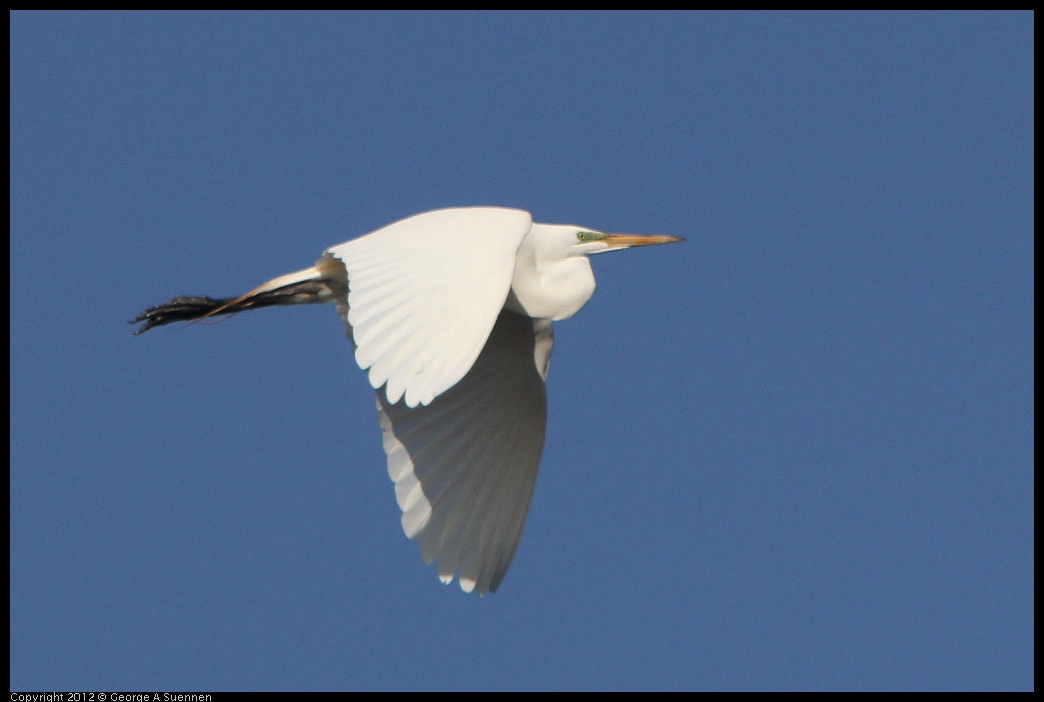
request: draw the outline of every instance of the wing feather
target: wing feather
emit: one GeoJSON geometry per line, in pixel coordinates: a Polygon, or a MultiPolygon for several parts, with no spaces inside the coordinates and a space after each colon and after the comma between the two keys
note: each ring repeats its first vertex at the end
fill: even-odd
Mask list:
{"type": "Polygon", "coordinates": [[[457,576],[464,591],[494,592],[507,572],[520,540],[537,476],[546,427],[546,392],[544,381],[553,339],[550,322],[531,319],[503,310],[474,365],[463,379],[428,405],[411,408],[402,403],[392,403],[385,391],[377,391],[377,403],[390,476],[396,485],[396,500],[403,511],[402,524],[406,535],[418,542],[425,562],[438,561],[439,576],[445,583],[457,576]]]}
{"type": "Polygon", "coordinates": [[[345,318],[356,349],[356,361],[368,371],[373,388],[385,387],[387,399],[394,404],[404,397],[409,408],[427,404],[458,382],[474,364],[507,298],[512,279],[517,249],[532,227],[532,217],[525,211],[501,208],[481,207],[439,210],[410,217],[359,238],[329,249],[326,254],[344,263],[349,288],[345,318]]]}

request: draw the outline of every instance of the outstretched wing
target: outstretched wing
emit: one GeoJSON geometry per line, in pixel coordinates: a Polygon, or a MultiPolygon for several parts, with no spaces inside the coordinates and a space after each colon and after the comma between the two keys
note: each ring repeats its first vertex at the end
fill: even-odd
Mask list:
{"type": "Polygon", "coordinates": [[[389,473],[396,486],[397,502],[403,511],[402,524],[407,536],[418,541],[425,562],[438,561],[439,577],[448,584],[456,574],[464,591],[495,591],[509,568],[522,534],[535,484],[545,437],[546,413],[545,381],[553,340],[551,323],[502,311],[477,361],[463,379],[428,405],[412,408],[392,402],[383,391],[378,391],[377,401],[389,473]]]}
{"type": "Polygon", "coordinates": [[[356,359],[361,368],[369,370],[369,380],[374,388],[385,386],[387,400],[394,404],[404,397],[408,407],[424,406],[458,382],[472,366],[481,351],[508,296],[518,247],[533,225],[528,212],[504,208],[478,207],[439,210],[414,216],[328,250],[326,255],[344,263],[349,287],[346,322],[356,348],[356,359]]]}

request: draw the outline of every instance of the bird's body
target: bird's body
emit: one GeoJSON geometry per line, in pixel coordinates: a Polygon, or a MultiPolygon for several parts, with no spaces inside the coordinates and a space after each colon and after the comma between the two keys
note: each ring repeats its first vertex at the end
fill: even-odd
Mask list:
{"type": "Polygon", "coordinates": [[[679,241],[676,237],[604,234],[574,226],[535,224],[527,212],[504,208],[478,207],[438,210],[411,217],[329,249],[315,266],[279,277],[236,299],[180,298],[147,310],[134,321],[144,323],[139,332],[178,320],[192,320],[266,306],[332,302],[338,306],[358,361],[375,389],[384,443],[406,534],[419,542],[425,562],[438,561],[440,578],[448,583],[456,574],[463,590],[494,591],[507,571],[521,536],[543,448],[546,417],[545,381],[553,342],[552,322],[574,316],[594,294],[595,281],[587,255],[611,249],[679,241]]]}

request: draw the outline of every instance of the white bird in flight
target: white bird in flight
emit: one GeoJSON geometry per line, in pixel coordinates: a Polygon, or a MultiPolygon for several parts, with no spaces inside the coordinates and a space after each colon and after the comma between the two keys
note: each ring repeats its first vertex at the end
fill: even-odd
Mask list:
{"type": "Polygon", "coordinates": [[[194,320],[274,305],[336,303],[359,364],[377,392],[377,407],[385,449],[406,536],[417,541],[426,564],[437,560],[439,579],[448,584],[456,575],[463,591],[495,592],[511,564],[524,527],[544,446],[547,405],[545,383],[553,342],[552,322],[572,317],[588,302],[597,287],[587,256],[611,250],[681,241],[680,237],[607,234],[577,226],[534,223],[529,212],[497,207],[441,209],[412,216],[327,250],[314,266],[276,278],[237,298],[180,297],[142,312],[132,323],[143,323],[136,333],[176,321],[194,320]]]}

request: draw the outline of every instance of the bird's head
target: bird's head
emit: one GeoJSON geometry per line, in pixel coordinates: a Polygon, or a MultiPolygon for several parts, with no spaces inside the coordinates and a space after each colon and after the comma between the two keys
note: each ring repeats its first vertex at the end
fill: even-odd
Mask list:
{"type": "Polygon", "coordinates": [[[610,234],[584,229],[576,228],[573,234],[575,241],[573,248],[586,255],[634,247],[679,242],[684,240],[680,237],[661,235],[610,234]]]}
{"type": "Polygon", "coordinates": [[[535,259],[547,263],[559,260],[582,257],[598,253],[634,247],[679,242],[683,238],[671,236],[605,233],[573,225],[560,225],[534,224],[531,234],[523,245],[524,248],[531,247],[535,259]]]}

